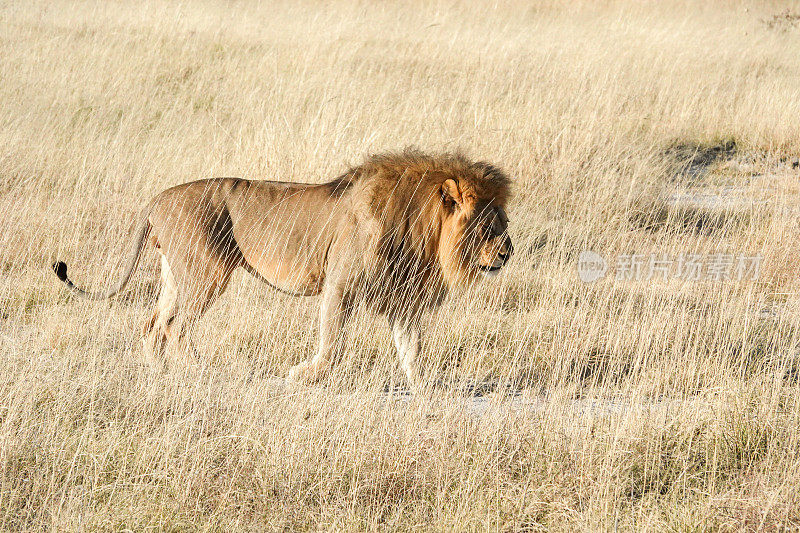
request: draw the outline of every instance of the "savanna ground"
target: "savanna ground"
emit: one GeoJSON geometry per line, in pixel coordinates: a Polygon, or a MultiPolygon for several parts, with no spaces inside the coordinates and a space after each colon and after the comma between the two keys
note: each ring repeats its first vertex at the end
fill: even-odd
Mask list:
{"type": "Polygon", "coordinates": [[[800,13],[793,3],[611,2],[597,3],[341,2],[152,2],[2,2],[0,14],[0,529],[71,530],[520,529],[769,530],[800,527],[800,423],[798,290],[800,105],[800,13]],[[501,277],[451,301],[427,323],[423,368],[439,385],[415,397],[394,398],[383,391],[404,383],[383,321],[361,312],[350,329],[348,356],[329,379],[313,387],[283,387],[277,378],[313,351],[317,301],[282,296],[242,273],[207,316],[195,339],[204,363],[157,372],[144,365],[137,333],[156,292],[156,257],[150,251],[129,292],[111,302],[88,302],[69,296],[48,268],[55,257],[68,261],[75,282],[99,288],[113,276],[140,206],[165,187],[200,177],[229,176],[314,182],[329,179],[367,154],[408,145],[434,151],[458,149],[504,167],[515,179],[510,228],[517,252],[501,277]],[[586,249],[610,258],[628,254],[740,254],[763,257],[756,281],[615,280],[613,275],[590,285],[577,279],[577,256],[586,249]],[[741,201],[675,202],[674,195],[732,189],[741,201]],[[464,382],[493,389],[483,416],[471,408],[464,382]],[[585,409],[601,400],[622,408],[585,409]]]}

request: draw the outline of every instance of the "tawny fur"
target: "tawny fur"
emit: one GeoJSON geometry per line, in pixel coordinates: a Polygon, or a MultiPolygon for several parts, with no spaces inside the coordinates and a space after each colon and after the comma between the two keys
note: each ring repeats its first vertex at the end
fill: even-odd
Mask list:
{"type": "Polygon", "coordinates": [[[429,155],[408,149],[402,153],[376,154],[331,182],[320,185],[224,178],[191,182],[163,191],[149,204],[125,273],[108,293],[89,293],[74,286],[66,274],[66,264],[54,264],[57,275],[73,290],[88,297],[108,297],[122,289],[136,267],[147,236],[162,255],[162,289],[154,315],[145,323],[143,342],[148,356],[156,365],[165,352],[194,355],[189,336],[193,326],[226,287],[234,270],[240,266],[278,289],[297,295],[321,295],[319,348],[311,360],[291,368],[290,379],[307,382],[317,379],[342,348],[344,324],[356,305],[364,303],[388,318],[404,370],[414,388],[420,385],[416,365],[420,342],[419,319],[425,311],[440,304],[448,291],[474,282],[483,274],[501,269],[512,253],[505,210],[509,195],[509,180],[501,170],[482,162],[472,162],[459,154],[429,155]]]}

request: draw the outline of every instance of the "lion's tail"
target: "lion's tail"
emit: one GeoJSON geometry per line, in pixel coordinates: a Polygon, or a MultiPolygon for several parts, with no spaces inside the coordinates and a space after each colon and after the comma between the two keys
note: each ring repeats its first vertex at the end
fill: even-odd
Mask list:
{"type": "Polygon", "coordinates": [[[59,261],[55,262],[52,267],[57,277],[73,292],[83,297],[94,300],[110,298],[118,293],[125,287],[138,266],[141,253],[144,247],[151,228],[148,218],[149,213],[145,213],[136,231],[132,249],[127,261],[126,267],[115,285],[104,292],[97,292],[87,291],[76,286],[67,276],[67,267],[66,263],[59,261]]]}

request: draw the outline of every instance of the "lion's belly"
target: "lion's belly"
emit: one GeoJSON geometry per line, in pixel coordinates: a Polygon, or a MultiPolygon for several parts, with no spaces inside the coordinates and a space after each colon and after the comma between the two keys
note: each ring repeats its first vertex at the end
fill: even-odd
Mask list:
{"type": "Polygon", "coordinates": [[[245,260],[255,272],[271,285],[288,292],[306,295],[319,294],[324,278],[324,274],[314,261],[287,254],[281,254],[277,252],[262,255],[252,254],[249,258],[245,254],[245,260]]]}
{"type": "Polygon", "coordinates": [[[252,270],[273,286],[285,291],[301,294],[316,294],[320,291],[324,275],[325,239],[316,225],[307,221],[303,221],[280,210],[273,210],[271,219],[255,226],[251,223],[248,227],[238,228],[234,225],[234,236],[244,259],[252,270]]]}
{"type": "Polygon", "coordinates": [[[282,184],[267,182],[248,182],[243,188],[242,194],[228,200],[227,207],[233,221],[233,233],[243,257],[249,267],[266,281],[278,288],[290,292],[302,294],[315,294],[320,292],[325,275],[325,258],[332,235],[338,219],[338,210],[326,200],[327,192],[318,186],[282,184]]]}

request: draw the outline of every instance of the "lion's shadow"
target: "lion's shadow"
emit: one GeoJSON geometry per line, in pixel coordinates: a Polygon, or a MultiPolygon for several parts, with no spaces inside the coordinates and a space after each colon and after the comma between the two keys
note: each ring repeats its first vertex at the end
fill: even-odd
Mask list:
{"type": "MultiPolygon", "coordinates": [[[[486,396],[497,393],[506,396],[520,396],[523,392],[508,382],[495,379],[474,380],[470,379],[452,379],[440,378],[433,381],[428,387],[435,392],[443,392],[454,393],[459,396],[477,398],[486,396]]],[[[410,396],[414,394],[407,385],[392,382],[387,382],[384,387],[383,392],[388,395],[396,396],[410,396]]]]}

